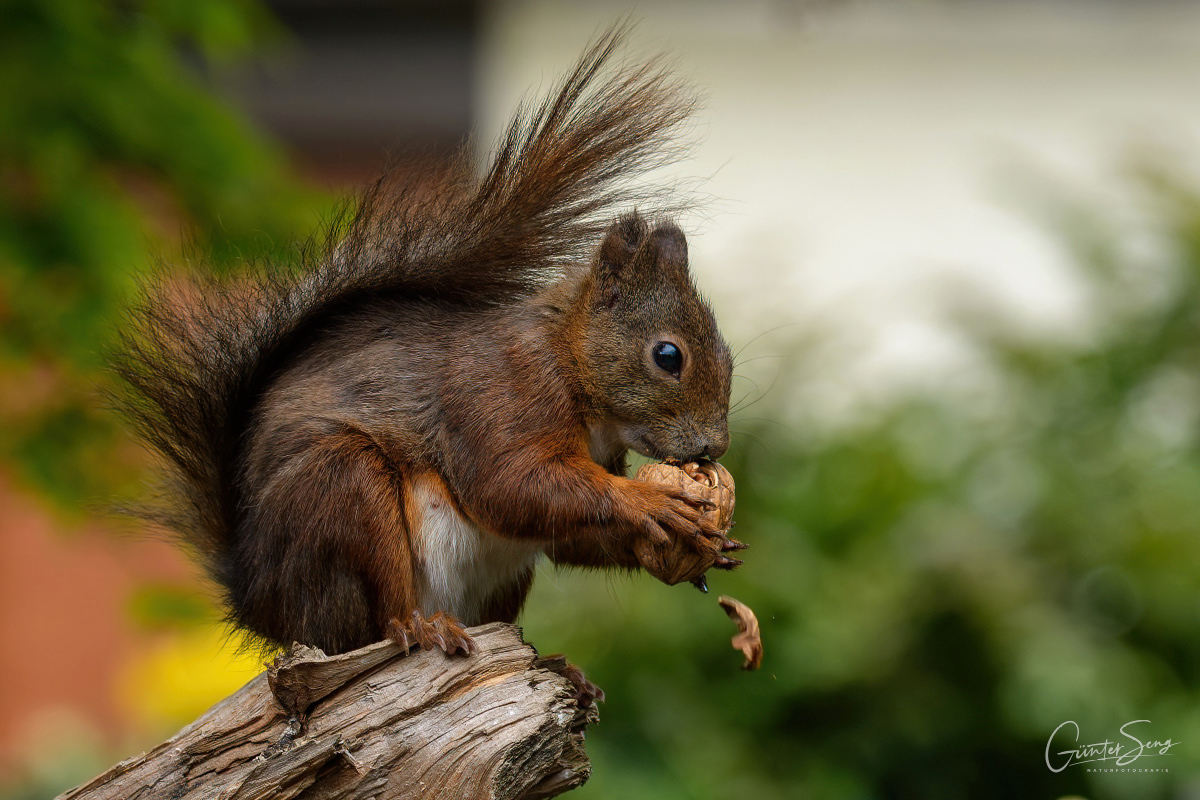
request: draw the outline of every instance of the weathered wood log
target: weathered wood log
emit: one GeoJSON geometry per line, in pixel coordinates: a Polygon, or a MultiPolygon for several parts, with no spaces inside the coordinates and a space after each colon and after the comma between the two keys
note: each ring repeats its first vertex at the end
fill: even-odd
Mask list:
{"type": "Polygon", "coordinates": [[[122,762],[94,780],[61,796],[60,800],[110,800],[218,798],[222,800],[361,798],[487,798],[491,800],[549,798],[582,784],[591,771],[583,745],[583,729],[597,717],[594,708],[578,708],[574,686],[561,674],[567,662],[560,658],[540,659],[512,625],[492,624],[471,629],[480,652],[470,658],[416,650],[405,656],[398,646],[386,641],[330,658],[319,651],[297,645],[266,671],[156,748],[122,762]]]}

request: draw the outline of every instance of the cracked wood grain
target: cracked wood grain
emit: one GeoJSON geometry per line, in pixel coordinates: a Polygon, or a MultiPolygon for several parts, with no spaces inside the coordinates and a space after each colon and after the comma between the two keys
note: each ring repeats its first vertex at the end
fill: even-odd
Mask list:
{"type": "Polygon", "coordinates": [[[552,797],[584,783],[591,769],[583,744],[583,729],[597,718],[594,709],[579,709],[572,684],[561,674],[566,661],[540,658],[512,625],[492,624],[471,629],[480,653],[466,658],[416,650],[408,655],[389,641],[332,657],[297,644],[266,671],[155,749],[123,761],[90,782],[60,796],[59,800],[127,800],[215,798],[222,800],[357,800],[361,798],[432,798],[526,800],[552,797]]]}

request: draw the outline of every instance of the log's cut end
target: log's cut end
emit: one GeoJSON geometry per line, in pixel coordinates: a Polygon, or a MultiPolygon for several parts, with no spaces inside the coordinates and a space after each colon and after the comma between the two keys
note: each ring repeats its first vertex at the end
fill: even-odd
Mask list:
{"type": "Polygon", "coordinates": [[[553,797],[586,782],[591,768],[583,745],[585,727],[597,719],[595,708],[579,708],[574,685],[563,675],[565,660],[539,658],[513,625],[491,624],[470,629],[480,652],[470,657],[448,657],[439,651],[405,653],[389,641],[328,658],[319,650],[296,645],[269,669],[158,747],[122,762],[89,783],[62,795],[60,800],[108,800],[146,798],[219,798],[223,800],[358,798],[435,798],[517,800],[553,797]]]}

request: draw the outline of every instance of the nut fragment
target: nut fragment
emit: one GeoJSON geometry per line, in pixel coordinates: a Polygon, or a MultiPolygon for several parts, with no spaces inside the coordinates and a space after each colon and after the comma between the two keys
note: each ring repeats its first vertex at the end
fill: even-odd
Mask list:
{"type": "Polygon", "coordinates": [[[731,642],[733,648],[741,651],[745,657],[743,670],[757,670],[761,664],[763,653],[759,624],[753,611],[743,603],[729,596],[720,596],[718,602],[728,615],[738,626],[739,632],[732,637],[731,642]]]}

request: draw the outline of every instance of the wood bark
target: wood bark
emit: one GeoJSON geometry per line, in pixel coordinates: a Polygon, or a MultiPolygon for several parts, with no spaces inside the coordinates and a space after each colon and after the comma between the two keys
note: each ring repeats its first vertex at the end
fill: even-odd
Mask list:
{"type": "Polygon", "coordinates": [[[217,798],[224,800],[360,798],[433,798],[523,800],[552,797],[586,782],[591,767],[583,746],[584,728],[596,719],[595,708],[579,709],[573,684],[562,674],[567,662],[561,658],[540,659],[513,625],[492,624],[470,629],[480,652],[470,658],[416,650],[406,655],[390,641],[332,657],[298,644],[266,671],[156,748],[121,762],[87,784],[60,796],[60,800],[113,800],[217,798]]]}

